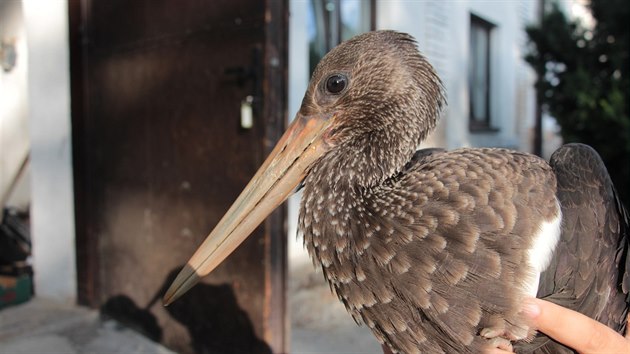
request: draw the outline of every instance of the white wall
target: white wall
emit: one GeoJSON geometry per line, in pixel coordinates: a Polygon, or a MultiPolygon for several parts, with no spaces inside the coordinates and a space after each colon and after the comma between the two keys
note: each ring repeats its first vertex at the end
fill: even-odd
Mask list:
{"type": "Polygon", "coordinates": [[[527,151],[531,150],[531,130],[533,126],[535,108],[533,84],[535,75],[523,60],[525,45],[524,27],[528,23],[536,21],[537,2],[524,0],[518,1],[475,1],[471,0],[451,1],[425,1],[379,0],[377,4],[377,28],[400,30],[414,35],[418,41],[420,49],[435,67],[445,86],[448,98],[448,106],[443,115],[441,124],[425,146],[442,146],[450,149],[465,146],[503,146],[527,151]],[[471,12],[497,25],[492,32],[491,73],[491,105],[492,125],[500,130],[490,133],[471,133],[468,128],[468,73],[470,16],[471,12]]]}
{"type": "MultiPolygon", "coordinates": [[[[13,44],[16,52],[16,62],[14,68],[7,72],[0,68],[0,198],[4,197],[9,188],[29,150],[29,137],[27,107],[27,52],[26,35],[23,22],[21,1],[0,1],[0,41],[13,44]]],[[[16,193],[15,189],[7,202],[12,206],[17,206],[23,209],[28,207],[28,188],[21,188],[22,193],[16,193]]]]}
{"type": "MultiPolygon", "coordinates": [[[[307,30],[307,7],[310,6],[308,1],[302,0],[291,0],[289,3],[290,7],[289,36],[289,72],[288,76],[289,82],[289,91],[288,104],[289,120],[292,120],[299,109],[310,78],[309,67],[309,54],[307,30]]],[[[299,209],[299,205],[301,198],[301,192],[290,197],[288,201],[288,254],[290,265],[292,268],[310,261],[302,244],[302,239],[297,237],[297,224],[299,209]]]]}
{"type": "Polygon", "coordinates": [[[24,14],[28,44],[28,101],[31,147],[31,179],[32,193],[31,216],[31,229],[33,240],[33,261],[35,276],[35,287],[38,296],[49,297],[68,302],[75,302],[77,289],[76,277],[74,213],[72,176],[69,71],[69,55],[67,2],[62,0],[23,0],[24,14]]]}

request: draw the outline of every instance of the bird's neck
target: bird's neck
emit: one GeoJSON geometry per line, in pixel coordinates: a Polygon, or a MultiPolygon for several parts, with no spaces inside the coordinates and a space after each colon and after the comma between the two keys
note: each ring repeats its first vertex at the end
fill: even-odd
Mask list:
{"type": "Polygon", "coordinates": [[[329,184],[336,188],[343,188],[347,190],[366,190],[377,189],[389,179],[398,174],[410,160],[415,153],[418,142],[418,135],[424,137],[425,133],[416,132],[409,127],[405,128],[402,120],[396,120],[391,123],[390,129],[380,129],[354,137],[349,141],[341,143],[324,156],[314,165],[307,178],[306,182],[312,185],[318,185],[329,184]],[[396,134],[391,132],[396,130],[396,134]]]}
{"type": "Polygon", "coordinates": [[[369,246],[370,233],[379,229],[378,220],[374,214],[373,195],[385,195],[406,162],[401,162],[401,166],[380,166],[372,162],[373,157],[378,161],[379,156],[371,156],[368,152],[363,154],[331,155],[316,164],[310,172],[306,180],[301,205],[299,225],[305,240],[305,244],[314,262],[322,265],[325,272],[327,267],[331,267],[327,277],[335,276],[333,268],[338,269],[342,263],[351,262],[369,246]]]}

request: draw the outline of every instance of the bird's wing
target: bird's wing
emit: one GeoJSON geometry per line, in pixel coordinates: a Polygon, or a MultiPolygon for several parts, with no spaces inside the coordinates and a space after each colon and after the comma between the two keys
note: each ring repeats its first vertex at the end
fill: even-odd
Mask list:
{"type": "Polygon", "coordinates": [[[421,149],[416,151],[409,163],[408,162],[407,168],[412,165],[419,165],[423,164],[426,160],[432,157],[434,157],[434,155],[446,152],[446,150],[441,148],[424,148],[426,149],[421,149]]]}
{"type": "MultiPolygon", "coordinates": [[[[597,152],[589,146],[581,144],[566,144],[552,155],[550,163],[557,177],[558,185],[558,198],[561,204],[563,216],[562,234],[551,263],[545,272],[541,274],[538,296],[596,319],[619,332],[625,332],[629,301],[628,292],[630,285],[630,257],[628,257],[629,239],[629,217],[615,190],[607,170],[597,152]]],[[[525,352],[548,353],[571,353],[574,352],[552,341],[541,334],[534,342],[527,346],[525,352]]]]}

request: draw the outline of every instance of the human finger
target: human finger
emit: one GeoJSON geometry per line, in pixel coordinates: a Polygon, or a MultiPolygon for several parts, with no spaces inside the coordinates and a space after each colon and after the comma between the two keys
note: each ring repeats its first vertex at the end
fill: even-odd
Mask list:
{"type": "Polygon", "coordinates": [[[630,353],[630,342],[625,338],[607,326],[582,314],[541,299],[530,299],[525,305],[524,312],[533,319],[537,329],[549,336],[581,353],[587,354],[604,353],[630,353]]]}

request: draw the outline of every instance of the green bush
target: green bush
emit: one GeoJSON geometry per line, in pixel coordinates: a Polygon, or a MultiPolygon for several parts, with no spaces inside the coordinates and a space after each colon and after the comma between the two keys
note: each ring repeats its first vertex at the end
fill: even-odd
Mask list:
{"type": "Polygon", "coordinates": [[[580,142],[590,145],[599,152],[607,166],[613,181],[627,206],[630,201],[630,98],[629,56],[630,34],[630,3],[626,0],[591,0],[589,7],[595,21],[594,28],[588,29],[579,22],[569,21],[555,2],[546,10],[540,24],[526,27],[531,47],[526,59],[538,74],[536,88],[542,98],[543,109],[558,120],[565,143],[580,142]]]}

